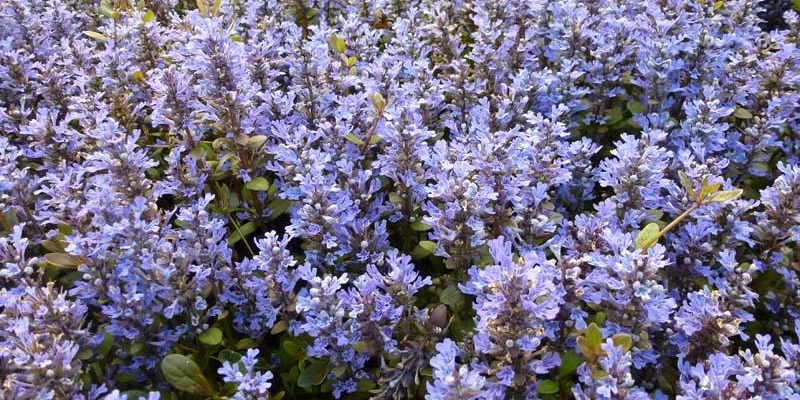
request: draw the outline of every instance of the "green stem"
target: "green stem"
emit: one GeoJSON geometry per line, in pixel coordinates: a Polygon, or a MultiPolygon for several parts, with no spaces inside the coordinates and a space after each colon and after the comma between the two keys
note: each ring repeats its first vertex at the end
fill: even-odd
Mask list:
{"type": "Polygon", "coordinates": [[[662,229],[659,232],[655,240],[656,243],[662,237],[669,231],[676,226],[692,212],[700,207],[699,203],[694,203],[693,205],[672,221],[662,229]]]}

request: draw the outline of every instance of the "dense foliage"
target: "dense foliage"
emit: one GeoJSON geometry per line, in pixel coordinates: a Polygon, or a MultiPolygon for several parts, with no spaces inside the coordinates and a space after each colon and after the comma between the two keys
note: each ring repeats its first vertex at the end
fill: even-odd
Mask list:
{"type": "Polygon", "coordinates": [[[800,399],[800,16],[763,9],[754,0],[540,0],[263,0],[1,0],[0,15],[0,399],[267,399],[291,398],[404,399],[800,399]]]}

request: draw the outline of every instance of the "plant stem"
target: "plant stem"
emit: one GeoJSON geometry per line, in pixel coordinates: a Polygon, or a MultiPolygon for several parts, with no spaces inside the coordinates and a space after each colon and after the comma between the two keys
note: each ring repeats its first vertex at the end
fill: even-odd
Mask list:
{"type": "Polygon", "coordinates": [[[655,243],[670,230],[680,223],[684,219],[692,212],[700,207],[699,203],[694,203],[693,205],[672,221],[662,229],[659,232],[655,240],[655,243]]]}

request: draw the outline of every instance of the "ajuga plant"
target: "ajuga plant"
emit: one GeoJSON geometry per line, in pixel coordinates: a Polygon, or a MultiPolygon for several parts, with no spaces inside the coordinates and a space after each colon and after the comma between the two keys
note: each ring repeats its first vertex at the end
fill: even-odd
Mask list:
{"type": "Polygon", "coordinates": [[[0,5],[0,398],[25,400],[482,399],[800,399],[800,18],[787,1],[731,0],[535,0],[1,0],[0,5]]]}

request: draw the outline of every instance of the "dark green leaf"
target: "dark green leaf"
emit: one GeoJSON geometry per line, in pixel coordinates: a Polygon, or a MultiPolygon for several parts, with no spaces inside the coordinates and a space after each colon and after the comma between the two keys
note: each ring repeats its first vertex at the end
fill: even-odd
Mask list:
{"type": "Polygon", "coordinates": [[[576,371],[578,367],[584,360],[577,352],[573,351],[569,351],[561,356],[561,364],[559,368],[559,376],[562,377],[569,375],[576,371]]]}
{"type": "Polygon", "coordinates": [[[235,227],[228,240],[228,244],[231,245],[235,244],[243,238],[251,234],[256,231],[257,225],[255,221],[250,221],[245,224],[241,225],[237,230],[235,227]]]}
{"type": "Polygon", "coordinates": [[[429,230],[433,228],[432,227],[418,220],[417,220],[412,223],[411,222],[410,228],[415,231],[424,232],[429,230]]]}
{"type": "Polygon", "coordinates": [[[605,123],[604,125],[609,126],[613,125],[623,120],[624,117],[622,112],[620,109],[614,108],[615,109],[611,109],[606,112],[606,117],[608,117],[608,119],[605,123]]]}
{"type": "Polygon", "coordinates": [[[245,338],[238,341],[233,347],[237,350],[243,350],[251,348],[254,348],[258,346],[258,342],[253,339],[249,338],[245,338]]]}
{"type": "Polygon", "coordinates": [[[169,354],[161,361],[161,370],[164,377],[172,386],[179,390],[194,394],[205,396],[210,396],[215,394],[215,390],[211,384],[204,376],[198,365],[193,361],[187,357],[179,354],[169,354]]]}
{"type": "Polygon", "coordinates": [[[361,341],[354,342],[352,346],[355,351],[359,352],[363,352],[367,350],[368,344],[366,341],[361,340],[361,341]]]}
{"type": "Polygon", "coordinates": [[[440,302],[449,306],[454,310],[460,309],[463,305],[465,301],[464,295],[462,293],[456,285],[452,284],[444,289],[439,296],[440,302]]]}
{"type": "Polygon", "coordinates": [[[543,394],[553,394],[559,392],[559,388],[558,383],[552,380],[546,379],[538,382],[537,388],[538,393],[543,394]]]}
{"type": "Polygon", "coordinates": [[[114,336],[108,333],[105,333],[103,339],[103,340],[98,348],[98,354],[104,357],[109,354],[114,344],[114,336]]]}
{"type": "Polygon", "coordinates": [[[327,361],[317,360],[309,364],[300,374],[297,381],[297,385],[304,388],[310,388],[322,384],[331,369],[327,361]]]}
{"type": "Polygon", "coordinates": [[[287,211],[290,207],[292,203],[291,200],[275,198],[271,200],[267,208],[269,212],[269,218],[274,219],[278,217],[287,211]]]}
{"type": "Polygon", "coordinates": [[[136,343],[132,343],[128,350],[128,352],[131,356],[135,356],[140,354],[144,351],[145,347],[145,343],[143,342],[134,342],[136,343]]]}
{"type": "Polygon", "coordinates": [[[283,320],[279,321],[271,328],[270,333],[274,335],[277,334],[281,333],[287,330],[288,326],[288,325],[287,321],[283,320]]]}
{"type": "Polygon", "coordinates": [[[347,370],[348,365],[346,364],[338,364],[332,371],[335,377],[341,377],[347,370]]]}
{"type": "Polygon", "coordinates": [[[148,394],[146,392],[138,390],[130,390],[120,393],[128,398],[127,399],[133,400],[138,399],[146,399],[148,398],[148,394]]]}
{"type": "Polygon", "coordinates": [[[357,386],[357,391],[361,393],[368,392],[373,389],[377,387],[377,385],[373,381],[366,379],[362,379],[358,381],[357,386]]]}
{"type": "Polygon", "coordinates": [[[283,343],[283,348],[289,356],[295,359],[300,359],[305,357],[305,346],[304,346],[297,342],[292,340],[285,340],[283,343]]]}
{"type": "Polygon", "coordinates": [[[218,357],[221,361],[226,361],[232,364],[237,363],[242,357],[242,355],[236,352],[226,349],[224,349],[219,352],[218,357]]]}
{"type": "Polygon", "coordinates": [[[199,341],[207,345],[214,346],[219,344],[222,342],[223,336],[222,331],[216,327],[212,327],[207,330],[201,333],[198,338],[199,341]]]}
{"type": "Polygon", "coordinates": [[[626,105],[626,108],[633,114],[639,114],[643,113],[647,110],[646,109],[643,104],[637,101],[628,101],[626,105]]]}

